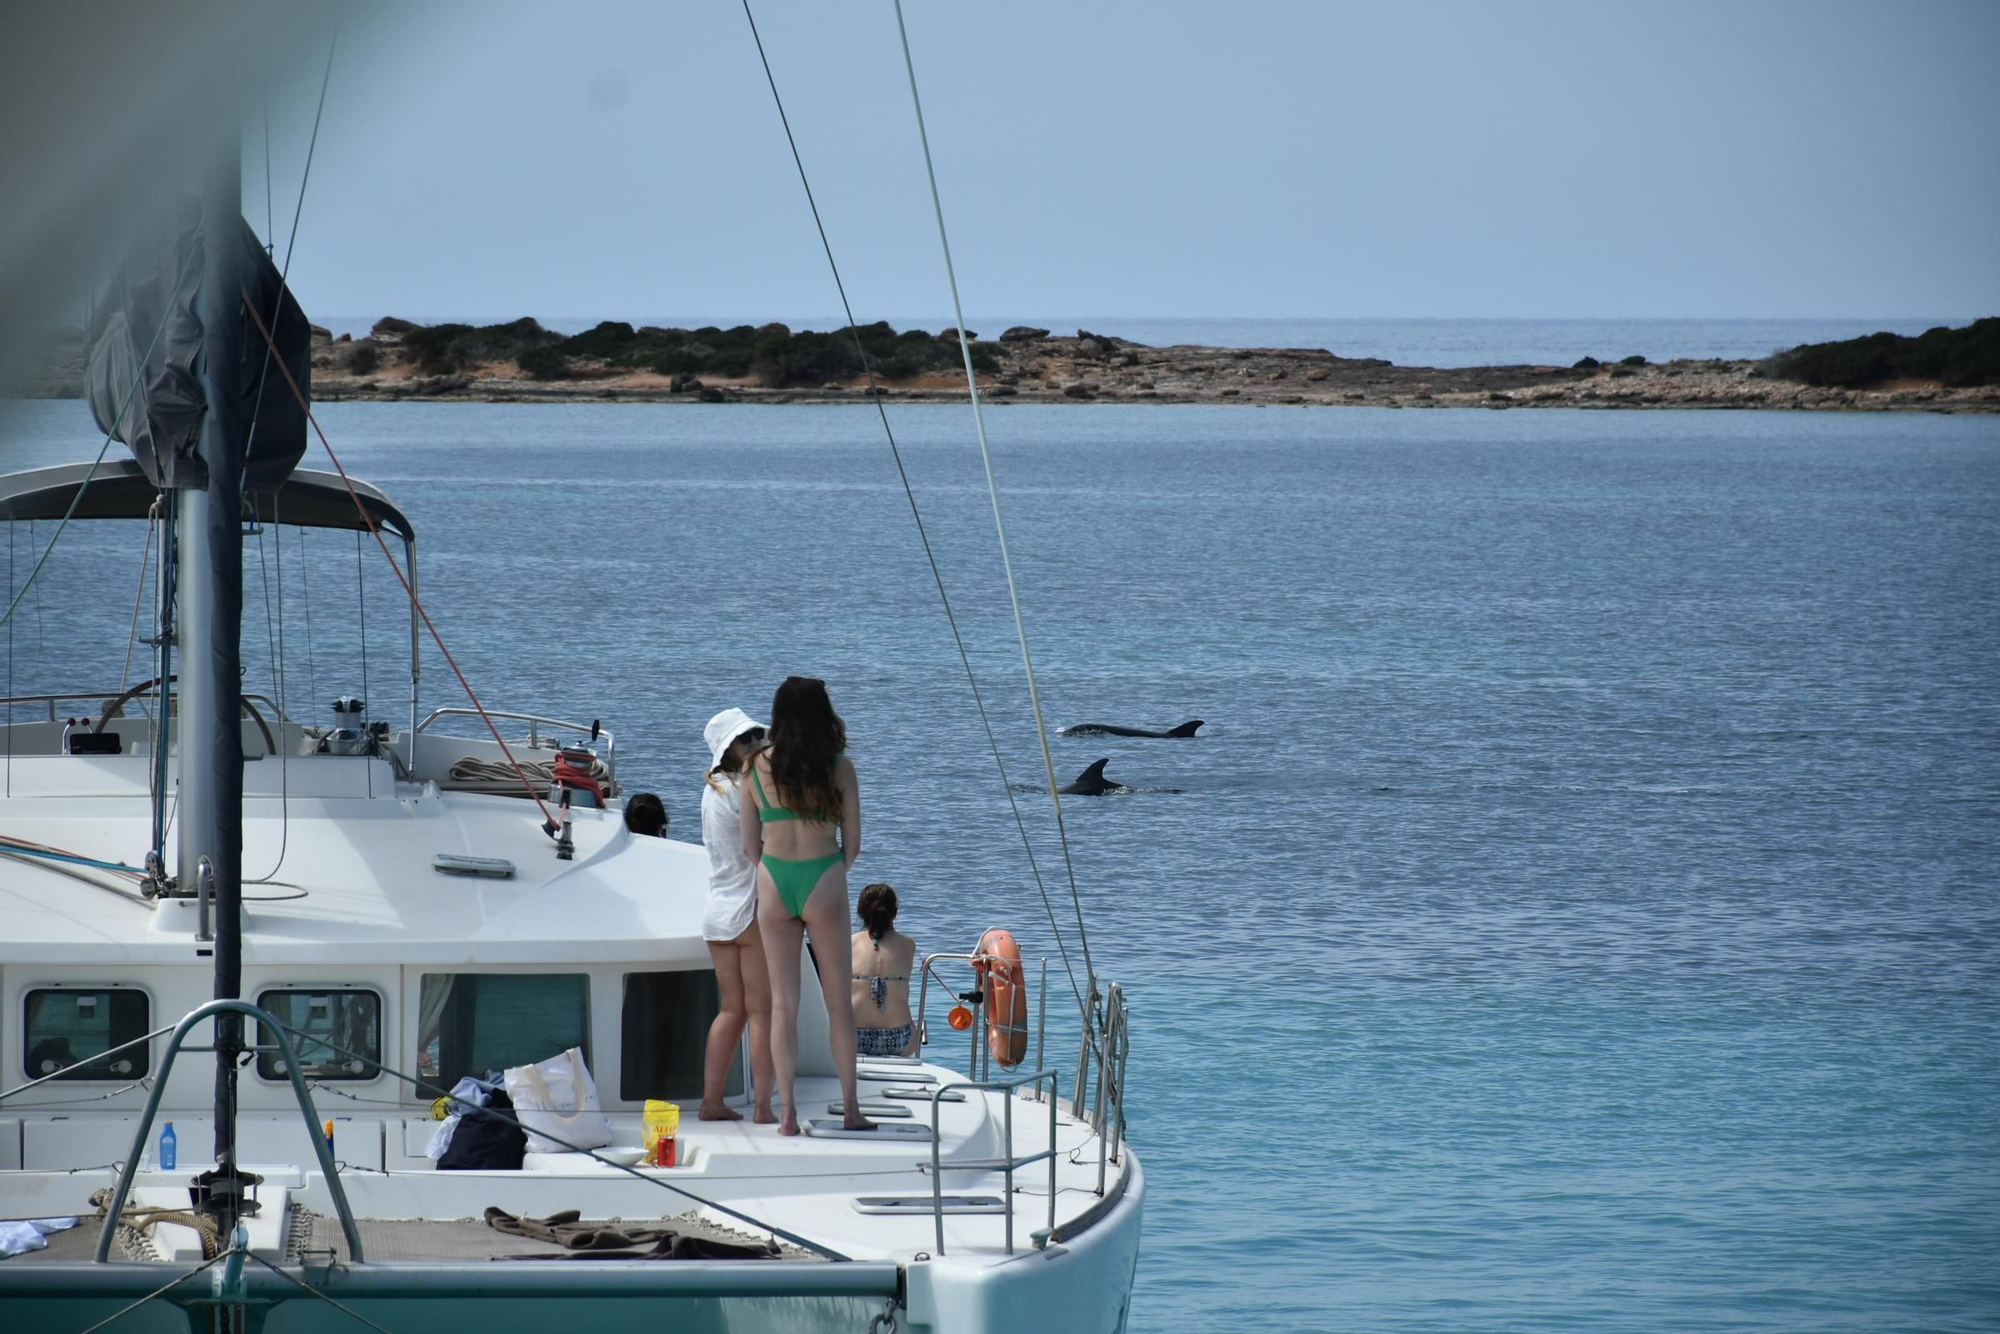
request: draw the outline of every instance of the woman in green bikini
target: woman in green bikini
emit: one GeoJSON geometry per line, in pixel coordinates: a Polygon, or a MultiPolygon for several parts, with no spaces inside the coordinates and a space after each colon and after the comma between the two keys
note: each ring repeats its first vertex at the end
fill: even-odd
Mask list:
{"type": "Polygon", "coordinates": [[[851,965],[847,871],[861,849],[858,782],[853,764],[844,754],[845,730],[820,679],[792,675],[776,690],[766,746],[751,759],[749,794],[740,807],[744,854],[757,862],[757,921],[765,946],[772,988],[770,1039],[782,1109],[779,1134],[800,1133],[795,1093],[802,944],[810,934],[830,1023],[830,1043],[843,1094],[845,1129],[873,1129],[859,1111],[856,1073],[856,1035],[849,984],[851,965]]]}

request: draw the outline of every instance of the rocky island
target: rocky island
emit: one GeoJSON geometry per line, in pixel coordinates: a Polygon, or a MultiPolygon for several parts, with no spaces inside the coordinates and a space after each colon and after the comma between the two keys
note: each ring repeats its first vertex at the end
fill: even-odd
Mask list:
{"type": "MultiPolygon", "coordinates": [[[[969,335],[983,400],[1001,403],[1156,403],[1485,408],[1688,408],[2000,411],[2000,317],[1958,329],[1938,328],[1914,338],[1889,334],[1796,348],[1761,360],[1677,360],[1656,364],[1636,356],[1559,366],[1409,367],[1309,348],[1152,347],[1105,333],[1014,327],[991,339],[969,335]]],[[[316,401],[364,401],[852,403],[877,395],[901,401],[963,402],[967,384],[957,331],[896,330],[881,322],[850,331],[794,331],[781,324],[683,329],[608,322],[567,337],[528,319],[493,325],[422,324],[386,317],[359,339],[314,328],[312,392],[316,401]]],[[[76,396],[81,382],[80,335],[76,331],[26,389],[31,396],[76,396]]]]}

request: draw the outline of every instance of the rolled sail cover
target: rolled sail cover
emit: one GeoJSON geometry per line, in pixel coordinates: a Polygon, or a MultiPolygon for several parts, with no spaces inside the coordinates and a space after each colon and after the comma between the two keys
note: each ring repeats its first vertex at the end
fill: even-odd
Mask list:
{"type": "MultiPolygon", "coordinates": [[[[137,241],[90,320],[84,388],[99,427],[127,445],[153,484],[166,489],[202,489],[208,485],[207,470],[197,451],[207,404],[202,385],[203,329],[198,298],[205,270],[203,248],[214,236],[201,226],[198,205],[190,198],[166,224],[137,241]]],[[[237,413],[248,435],[244,490],[275,491],[302,457],[307,442],[305,413],[273,358],[267,368],[267,343],[244,312],[240,363],[215,369],[225,400],[215,409],[237,413]]],[[[310,395],[310,325],[250,227],[237,216],[219,230],[243,251],[235,267],[300,389],[310,395]]]]}

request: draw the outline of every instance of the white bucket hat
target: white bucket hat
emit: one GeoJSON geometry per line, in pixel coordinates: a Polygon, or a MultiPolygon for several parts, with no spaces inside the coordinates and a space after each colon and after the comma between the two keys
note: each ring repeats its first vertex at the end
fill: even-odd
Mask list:
{"type": "Polygon", "coordinates": [[[714,715],[705,726],[704,737],[711,751],[711,769],[720,764],[724,753],[733,741],[747,731],[754,729],[766,729],[766,724],[756,721],[741,709],[732,707],[714,715]]]}

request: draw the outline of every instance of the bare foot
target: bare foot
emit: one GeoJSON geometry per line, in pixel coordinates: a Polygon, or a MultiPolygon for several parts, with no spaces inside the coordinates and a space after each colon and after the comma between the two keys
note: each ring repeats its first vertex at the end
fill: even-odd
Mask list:
{"type": "Polygon", "coordinates": [[[843,1128],[850,1131],[872,1130],[877,1128],[876,1123],[862,1116],[857,1107],[850,1107],[845,1113],[843,1120],[843,1128]]]}
{"type": "Polygon", "coordinates": [[[713,1108],[702,1106],[698,1112],[698,1119],[705,1121],[739,1121],[743,1119],[741,1113],[726,1106],[720,1106],[713,1108]]]}
{"type": "Polygon", "coordinates": [[[768,1104],[760,1104],[755,1108],[752,1119],[755,1124],[774,1124],[779,1120],[768,1104]]]}
{"type": "Polygon", "coordinates": [[[795,1136],[801,1133],[797,1120],[795,1109],[788,1106],[779,1124],[778,1134],[786,1136],[795,1136]]]}

